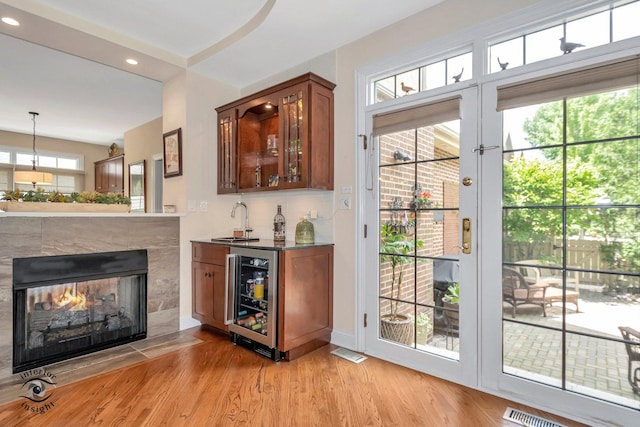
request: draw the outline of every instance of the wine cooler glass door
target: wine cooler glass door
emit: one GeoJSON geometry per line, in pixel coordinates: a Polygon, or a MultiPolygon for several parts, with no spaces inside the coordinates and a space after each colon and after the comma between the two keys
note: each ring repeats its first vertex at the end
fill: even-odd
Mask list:
{"type": "Polygon", "coordinates": [[[231,299],[232,300],[234,317],[233,321],[229,326],[230,331],[251,339],[272,348],[276,346],[276,332],[277,321],[276,317],[277,311],[276,307],[277,299],[277,253],[272,251],[236,248],[232,248],[232,255],[235,259],[235,273],[227,276],[231,278],[235,277],[234,283],[229,283],[233,288],[231,299]]]}

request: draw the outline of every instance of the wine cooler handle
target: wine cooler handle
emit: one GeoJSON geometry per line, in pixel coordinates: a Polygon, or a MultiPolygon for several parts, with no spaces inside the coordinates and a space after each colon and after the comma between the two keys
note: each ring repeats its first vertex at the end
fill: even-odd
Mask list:
{"type": "Polygon", "coordinates": [[[235,304],[236,274],[236,267],[238,255],[234,254],[228,254],[226,257],[225,280],[225,290],[224,321],[225,325],[233,324],[235,320],[235,304]]]}

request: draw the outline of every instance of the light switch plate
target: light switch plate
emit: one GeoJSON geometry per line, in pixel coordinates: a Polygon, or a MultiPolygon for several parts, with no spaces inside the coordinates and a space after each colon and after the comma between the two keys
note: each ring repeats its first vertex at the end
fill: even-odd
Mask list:
{"type": "Polygon", "coordinates": [[[343,210],[350,210],[351,208],[351,197],[341,197],[340,200],[340,209],[343,210]]]}

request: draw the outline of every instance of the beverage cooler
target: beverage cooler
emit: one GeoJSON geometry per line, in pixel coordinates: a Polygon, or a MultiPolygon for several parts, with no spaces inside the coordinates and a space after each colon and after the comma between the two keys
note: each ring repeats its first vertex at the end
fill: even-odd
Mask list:
{"type": "Polygon", "coordinates": [[[276,361],[280,361],[280,353],[277,349],[277,311],[278,251],[232,247],[229,255],[227,255],[225,293],[226,291],[225,322],[229,328],[234,343],[251,349],[276,361]]]}

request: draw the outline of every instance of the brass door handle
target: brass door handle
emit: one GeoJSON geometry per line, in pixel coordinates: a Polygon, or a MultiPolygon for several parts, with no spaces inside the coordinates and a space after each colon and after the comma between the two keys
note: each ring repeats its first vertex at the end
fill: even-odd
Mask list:
{"type": "Polygon", "coordinates": [[[471,222],[471,218],[463,218],[462,223],[462,252],[465,254],[470,254],[471,252],[472,245],[471,222]]]}

